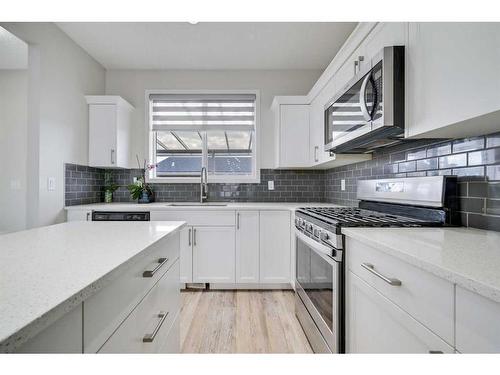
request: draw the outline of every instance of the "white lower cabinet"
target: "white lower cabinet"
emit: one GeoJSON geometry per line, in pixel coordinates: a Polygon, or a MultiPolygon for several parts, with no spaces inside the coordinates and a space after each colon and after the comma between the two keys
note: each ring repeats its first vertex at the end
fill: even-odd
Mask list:
{"type": "Polygon", "coordinates": [[[235,283],[235,227],[193,227],[192,237],[193,251],[192,255],[193,283],[235,283]]]}
{"type": "Polygon", "coordinates": [[[83,331],[82,326],[83,322],[82,317],[82,304],[79,305],[49,326],[15,351],[18,353],[82,353],[82,335],[83,331]]]}
{"type": "Polygon", "coordinates": [[[456,288],[456,349],[461,353],[500,353],[500,303],[488,299],[458,286],[456,288]]]}
{"type": "Polygon", "coordinates": [[[175,327],[173,328],[178,316],[180,310],[179,277],[179,262],[177,261],[149,292],[139,304],[100,349],[98,353],[171,353],[172,351],[179,352],[179,343],[174,347],[169,336],[171,330],[174,329],[174,336],[179,337],[175,327]]]}
{"type": "Polygon", "coordinates": [[[91,221],[92,219],[92,214],[91,210],[69,210],[66,212],[67,218],[67,222],[76,221],[91,221]]]}
{"type": "Polygon", "coordinates": [[[241,211],[236,213],[236,283],[259,283],[259,211],[241,211]]]}
{"type": "Polygon", "coordinates": [[[291,224],[290,220],[291,214],[289,211],[260,211],[260,234],[259,238],[260,246],[260,283],[290,283],[291,279],[291,224]]]}
{"type": "Polygon", "coordinates": [[[454,349],[443,340],[421,324],[407,313],[389,300],[376,290],[354,274],[348,270],[346,294],[347,301],[346,316],[346,349],[348,353],[453,353],[454,349]]]}
{"type": "Polygon", "coordinates": [[[180,233],[180,283],[193,283],[192,264],[192,234],[193,228],[190,226],[186,226],[180,233]]]}

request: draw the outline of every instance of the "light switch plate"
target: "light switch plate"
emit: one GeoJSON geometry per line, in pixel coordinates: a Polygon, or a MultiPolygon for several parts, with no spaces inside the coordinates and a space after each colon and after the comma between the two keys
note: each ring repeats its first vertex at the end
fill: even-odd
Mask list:
{"type": "Polygon", "coordinates": [[[346,184],[345,179],[341,179],[341,190],[344,191],[346,190],[346,184]]]}
{"type": "Polygon", "coordinates": [[[274,181],[268,181],[268,190],[274,190],[274,181]]]}
{"type": "Polygon", "coordinates": [[[55,177],[48,177],[47,182],[47,190],[50,191],[54,191],[56,187],[56,181],[55,177]]]}

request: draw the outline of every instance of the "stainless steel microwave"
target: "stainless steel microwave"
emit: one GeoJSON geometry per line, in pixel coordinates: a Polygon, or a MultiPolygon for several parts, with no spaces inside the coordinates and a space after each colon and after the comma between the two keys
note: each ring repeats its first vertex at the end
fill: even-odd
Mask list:
{"type": "Polygon", "coordinates": [[[372,61],[370,66],[358,72],[342,91],[336,94],[325,106],[324,124],[325,136],[325,150],[334,153],[366,153],[382,147],[397,143],[404,137],[405,117],[405,53],[404,46],[391,46],[383,49],[372,61]]]}

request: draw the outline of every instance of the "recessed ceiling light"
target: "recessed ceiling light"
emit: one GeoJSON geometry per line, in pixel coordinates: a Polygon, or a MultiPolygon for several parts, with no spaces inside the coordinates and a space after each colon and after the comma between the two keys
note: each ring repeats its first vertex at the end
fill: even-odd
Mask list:
{"type": "Polygon", "coordinates": [[[198,21],[188,21],[189,24],[194,25],[198,24],[198,21]]]}

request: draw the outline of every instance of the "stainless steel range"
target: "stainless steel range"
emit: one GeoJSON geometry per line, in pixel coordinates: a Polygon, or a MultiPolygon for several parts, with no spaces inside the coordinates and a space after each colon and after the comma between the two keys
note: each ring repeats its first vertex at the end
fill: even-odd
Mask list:
{"type": "Polygon", "coordinates": [[[314,351],[322,353],[344,353],[344,262],[346,251],[342,227],[409,227],[459,225],[459,217],[457,210],[457,185],[455,177],[433,176],[428,177],[370,180],[358,181],[357,196],[360,200],[358,208],[346,207],[311,207],[298,209],[295,214],[296,256],[296,314],[305,332],[314,351]]]}

